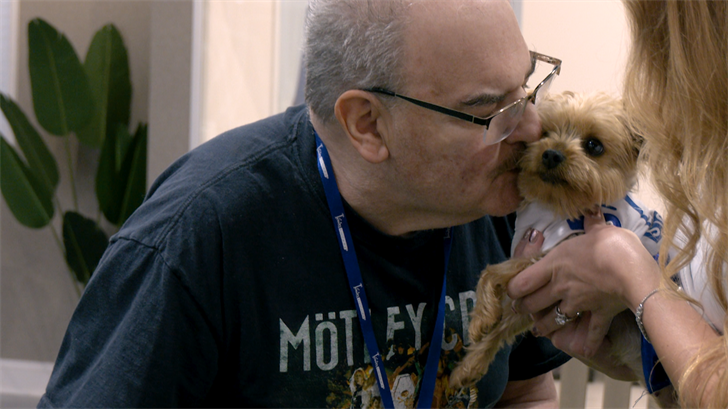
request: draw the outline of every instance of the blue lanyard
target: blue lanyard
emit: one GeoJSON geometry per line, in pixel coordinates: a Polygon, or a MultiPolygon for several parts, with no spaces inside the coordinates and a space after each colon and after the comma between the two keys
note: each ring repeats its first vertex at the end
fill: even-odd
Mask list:
{"type": "MultiPolygon", "coordinates": [[[[340,194],[335,179],[328,152],[324,144],[316,133],[318,167],[334,225],[337,233],[340,250],[342,255],[351,291],[356,303],[360,324],[366,345],[370,355],[379,388],[383,406],[387,408],[394,408],[393,401],[381,354],[378,348],[371,320],[371,316],[358,262],[340,194]]],[[[444,238],[445,270],[435,326],[429,348],[427,361],[419,392],[418,408],[431,408],[434,392],[444,330],[444,325],[447,269],[452,242],[451,229],[448,228],[444,238]]]]}

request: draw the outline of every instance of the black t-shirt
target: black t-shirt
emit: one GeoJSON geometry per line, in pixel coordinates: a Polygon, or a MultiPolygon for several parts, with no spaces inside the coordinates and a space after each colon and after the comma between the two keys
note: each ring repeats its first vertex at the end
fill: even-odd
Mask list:
{"type": "MultiPolygon", "coordinates": [[[[298,107],[266,120],[225,133],[182,157],[155,182],[143,204],[116,235],[86,290],[68,328],[49,386],[39,406],[88,407],[198,406],[257,407],[375,407],[381,403],[364,342],[316,164],[314,134],[305,108],[298,107]]],[[[406,238],[388,236],[376,230],[347,206],[348,217],[367,294],[376,336],[397,408],[414,406],[432,332],[444,273],[443,231],[423,231],[406,238]]],[[[477,279],[484,266],[505,260],[513,229],[506,219],[487,217],[453,229],[453,246],[448,269],[445,330],[433,407],[493,406],[509,380],[527,379],[552,369],[569,359],[544,340],[526,337],[499,352],[486,377],[473,389],[449,390],[448,376],[465,350],[469,312],[473,307],[477,279]]]]}

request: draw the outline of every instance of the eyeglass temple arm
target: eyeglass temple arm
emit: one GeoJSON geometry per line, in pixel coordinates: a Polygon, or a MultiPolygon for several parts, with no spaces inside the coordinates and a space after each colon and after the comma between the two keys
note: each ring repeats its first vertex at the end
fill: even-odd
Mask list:
{"type": "Polygon", "coordinates": [[[403,99],[411,103],[442,113],[480,125],[488,126],[490,122],[490,119],[483,119],[461,112],[437,105],[398,94],[385,89],[375,87],[365,90],[369,92],[380,93],[386,95],[403,99]]]}

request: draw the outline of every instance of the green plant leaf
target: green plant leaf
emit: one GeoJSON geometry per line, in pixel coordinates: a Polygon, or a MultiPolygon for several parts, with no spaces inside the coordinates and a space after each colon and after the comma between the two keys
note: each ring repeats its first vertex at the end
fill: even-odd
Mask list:
{"type": "Polygon", "coordinates": [[[108,136],[103,144],[100,156],[96,179],[96,195],[101,210],[108,221],[113,224],[119,226],[124,222],[143,201],[146,191],[147,143],[147,128],[146,124],[139,124],[133,139],[125,128],[119,126],[116,133],[108,136]]]}
{"type": "Polygon", "coordinates": [[[40,228],[45,226],[52,220],[54,212],[52,201],[52,193],[46,189],[45,185],[39,182],[25,164],[12,146],[6,140],[4,136],[0,135],[0,188],[8,206],[15,217],[21,224],[31,228],[40,228]]]}
{"type": "Polygon", "coordinates": [[[85,285],[88,281],[99,262],[108,245],[108,239],[106,235],[94,221],[83,216],[77,212],[67,211],[63,217],[63,240],[66,253],[66,260],[69,266],[74,273],[77,280],[85,285]]]}
{"type": "Polygon", "coordinates": [[[124,146],[128,146],[132,138],[125,127],[118,125],[117,132],[110,134],[105,138],[100,152],[99,163],[97,170],[95,190],[100,209],[106,218],[113,224],[118,224],[121,206],[125,189],[124,181],[120,174],[123,158],[119,150],[125,150],[124,146]]]}
{"type": "Polygon", "coordinates": [[[125,158],[126,158],[130,148],[134,141],[134,137],[130,135],[126,127],[118,125],[116,132],[115,149],[115,168],[117,173],[121,173],[125,158]]]}
{"type": "Polygon", "coordinates": [[[75,51],[67,38],[50,25],[41,19],[34,19],[29,23],[28,30],[29,56],[29,69],[35,114],[40,125],[53,135],[64,136],[72,131],[76,132],[84,128],[89,122],[94,112],[94,102],[86,74],[75,51]]]}
{"type": "Polygon", "coordinates": [[[132,90],[130,78],[127,52],[120,34],[114,25],[109,24],[100,29],[94,36],[86,56],[84,67],[92,90],[97,111],[88,126],[76,133],[80,141],[87,145],[98,148],[102,146],[103,140],[110,134],[116,132],[116,126],[120,124],[128,128],[131,108],[131,96],[132,90]]]}
{"type": "Polygon", "coordinates": [[[14,132],[16,141],[21,149],[28,164],[29,170],[33,173],[40,183],[46,184],[46,189],[52,193],[58,185],[59,181],[58,167],[56,161],[39,134],[33,126],[31,125],[26,116],[13,100],[0,93],[0,107],[14,132]]]}
{"type": "Polygon", "coordinates": [[[120,211],[120,217],[117,225],[121,226],[142,203],[144,199],[146,191],[147,165],[147,126],[140,123],[137,129],[131,146],[126,153],[124,164],[121,171],[121,177],[125,179],[125,189],[122,203],[120,211]]]}

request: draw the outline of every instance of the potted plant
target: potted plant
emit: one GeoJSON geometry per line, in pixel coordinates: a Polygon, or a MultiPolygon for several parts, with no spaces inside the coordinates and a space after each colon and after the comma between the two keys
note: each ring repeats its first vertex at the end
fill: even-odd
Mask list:
{"type": "Polygon", "coordinates": [[[108,244],[108,234],[101,226],[101,215],[113,226],[112,230],[118,229],[143,200],[146,188],[147,127],[141,122],[132,134],[129,130],[132,90],[130,80],[127,52],[121,35],[113,25],[106,25],[95,33],[83,63],[66,37],[42,19],[33,19],[28,26],[29,67],[34,113],[38,124],[50,135],[63,139],[65,158],[56,159],[26,115],[12,99],[0,93],[0,107],[14,134],[19,151],[9,143],[5,135],[0,135],[0,190],[12,214],[22,225],[36,229],[48,227],[55,238],[79,293],[90,278],[108,244]],[[70,140],[74,136],[79,143],[98,151],[98,163],[95,179],[95,194],[99,211],[95,219],[82,215],[79,210],[70,140]],[[59,179],[58,162],[68,165],[74,208],[63,209],[56,195],[59,179]],[[62,232],[58,232],[51,222],[57,216],[62,218],[62,232]]]}

